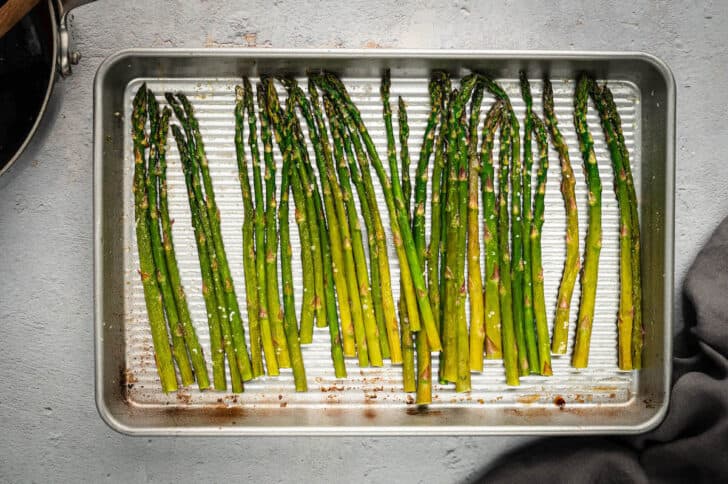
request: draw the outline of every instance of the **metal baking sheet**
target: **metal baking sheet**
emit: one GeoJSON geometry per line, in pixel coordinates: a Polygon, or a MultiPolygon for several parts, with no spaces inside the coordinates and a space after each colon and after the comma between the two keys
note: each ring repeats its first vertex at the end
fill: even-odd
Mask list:
{"type": "MultiPolygon", "coordinates": [[[[528,54],[364,51],[236,51],[143,51],[123,53],[105,62],[97,75],[95,125],[96,151],[95,196],[96,200],[97,400],[101,414],[116,430],[143,434],[224,433],[578,433],[589,432],[634,433],[656,424],[666,408],[672,287],[672,84],[667,69],[649,56],[528,54]],[[517,79],[518,68],[526,69],[532,79],[535,113],[541,113],[541,77],[548,71],[554,83],[556,109],[575,169],[580,221],[580,245],[582,249],[586,225],[586,190],[573,123],[573,80],[582,69],[609,83],[619,107],[641,205],[645,290],[645,322],[650,326],[646,349],[647,368],[641,372],[619,372],[616,359],[616,315],[618,303],[618,216],[611,165],[595,109],[590,109],[588,117],[603,182],[603,241],[589,369],[577,371],[569,367],[569,355],[553,358],[554,377],[527,376],[516,389],[506,385],[501,361],[486,361],[483,373],[472,375],[472,392],[457,394],[451,386],[433,385],[433,404],[426,409],[416,407],[413,396],[401,391],[401,366],[359,369],[356,359],[347,359],[348,379],[334,378],[327,329],[316,328],[314,343],[302,349],[310,387],[307,393],[294,393],[291,370],[282,370],[281,377],[265,377],[246,383],[244,394],[185,389],[165,396],[158,382],[138,268],[131,189],[133,166],[129,125],[132,97],[143,81],[164,101],[164,91],[183,92],[190,96],[200,122],[221,215],[223,236],[241,308],[246,315],[242,269],[242,207],[234,144],[234,87],[244,74],[256,81],[258,73],[286,73],[302,77],[307,68],[325,67],[340,73],[363,117],[381,154],[387,152],[379,92],[380,74],[385,65],[392,68],[392,99],[401,94],[408,104],[411,152],[418,153],[429,105],[427,83],[430,70],[442,67],[459,76],[472,69],[493,74],[509,95],[521,120],[524,112],[517,79]],[[655,156],[655,143],[664,150],[661,157],[655,156]],[[657,71],[648,85],[649,68],[657,71]],[[643,70],[629,69],[632,62],[643,70]]],[[[204,348],[210,345],[198,264],[184,182],[176,146],[170,142],[168,154],[169,195],[175,246],[193,320],[204,348]]],[[[543,243],[546,300],[551,322],[564,259],[564,214],[558,157],[551,149],[543,243]]],[[[298,233],[291,229],[294,258],[294,287],[301,288],[298,233]]],[[[572,303],[571,348],[580,293],[578,283],[572,303]]],[[[390,242],[389,252],[393,281],[399,278],[397,257],[390,242]]],[[[382,202],[380,210],[386,228],[389,216],[382,202]]],[[[493,99],[486,96],[484,110],[493,99]]],[[[392,284],[397,299],[399,285],[392,284]]]]}

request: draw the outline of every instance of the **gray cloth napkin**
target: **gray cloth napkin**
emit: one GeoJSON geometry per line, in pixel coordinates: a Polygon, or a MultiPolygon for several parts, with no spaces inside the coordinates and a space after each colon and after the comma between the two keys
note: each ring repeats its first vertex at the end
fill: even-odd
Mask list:
{"type": "Polygon", "coordinates": [[[654,431],[634,437],[555,438],[540,440],[501,459],[480,478],[483,483],[576,483],[589,482],[728,483],[728,218],[720,225],[697,257],[687,275],[684,288],[685,310],[685,329],[675,337],[675,352],[673,360],[673,382],[670,405],[665,419],[654,431]]]}

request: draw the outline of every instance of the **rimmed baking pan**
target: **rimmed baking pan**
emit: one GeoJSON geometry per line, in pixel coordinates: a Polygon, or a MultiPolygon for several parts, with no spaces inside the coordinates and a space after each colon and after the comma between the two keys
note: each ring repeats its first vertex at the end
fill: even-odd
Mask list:
{"type": "MultiPolygon", "coordinates": [[[[125,50],[107,59],[98,70],[94,88],[94,197],[96,376],[96,400],[101,417],[113,428],[124,433],[149,435],[420,434],[529,434],[640,433],[653,427],[664,417],[669,396],[673,295],[675,86],[667,65],[643,53],[380,50],[290,50],[254,49],[194,50],[125,50]],[[241,306],[245,313],[241,239],[242,205],[234,152],[234,86],[246,75],[255,81],[260,74],[285,74],[304,78],[307,70],[323,68],[337,72],[347,85],[381,153],[386,149],[378,89],[383,68],[392,69],[392,97],[402,95],[408,103],[413,153],[418,152],[428,108],[427,81],[432,70],[445,69],[457,77],[473,69],[493,76],[507,91],[520,118],[524,112],[517,81],[519,70],[525,70],[532,81],[536,113],[541,113],[541,80],[547,74],[554,83],[556,108],[576,172],[582,246],[586,222],[586,190],[572,121],[574,80],[583,70],[610,84],[622,117],[640,204],[642,236],[643,306],[646,331],[645,368],[638,372],[618,371],[616,359],[616,314],[618,302],[618,216],[609,157],[595,110],[591,107],[588,115],[604,185],[603,218],[604,235],[589,369],[570,369],[568,357],[554,357],[552,377],[524,376],[519,387],[506,387],[501,361],[487,361],[482,374],[473,374],[473,391],[458,395],[451,387],[435,385],[433,405],[418,409],[412,397],[401,391],[401,367],[359,369],[355,360],[347,361],[348,379],[335,380],[329,354],[328,330],[316,331],[313,344],[303,349],[310,387],[307,393],[294,393],[291,373],[247,383],[244,394],[234,394],[187,389],[167,395],[160,391],[137,266],[131,182],[133,167],[129,121],[133,94],[143,81],[161,97],[164,91],[187,92],[198,113],[222,218],[223,235],[241,306]]],[[[172,143],[169,148],[169,196],[176,249],[194,323],[205,349],[209,340],[197,262],[178,153],[172,143]]],[[[549,311],[553,311],[564,258],[564,215],[557,155],[552,150],[543,241],[545,288],[549,311]]],[[[577,283],[572,312],[571,345],[580,289],[577,283]]],[[[393,286],[397,290],[398,266],[391,246],[393,286]]],[[[300,261],[294,256],[294,273],[300,277],[300,261]]],[[[389,218],[381,205],[385,228],[389,218]]],[[[298,239],[292,229],[294,252],[298,239]]]]}

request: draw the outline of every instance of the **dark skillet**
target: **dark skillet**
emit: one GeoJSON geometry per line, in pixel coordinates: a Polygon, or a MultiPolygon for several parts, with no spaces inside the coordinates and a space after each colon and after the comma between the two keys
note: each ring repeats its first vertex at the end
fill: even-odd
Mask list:
{"type": "MultiPolygon", "coordinates": [[[[0,40],[0,173],[26,142],[40,117],[47,97],[55,68],[54,49],[54,39],[55,31],[49,3],[42,1],[4,36],[0,40]]],[[[4,4],[6,0],[0,0],[0,6],[4,4]]]]}

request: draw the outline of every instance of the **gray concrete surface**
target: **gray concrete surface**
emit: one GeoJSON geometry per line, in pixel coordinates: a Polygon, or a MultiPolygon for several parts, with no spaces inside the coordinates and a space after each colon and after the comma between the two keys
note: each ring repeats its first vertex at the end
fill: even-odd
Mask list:
{"type": "Polygon", "coordinates": [[[725,156],[728,71],[728,2],[500,1],[485,2],[402,0],[390,3],[380,0],[340,2],[290,1],[102,1],[79,9],[74,16],[74,38],[84,57],[71,78],[59,82],[41,131],[20,161],[0,181],[0,481],[172,481],[242,479],[260,482],[330,480],[408,482],[448,482],[472,480],[505,451],[524,442],[527,438],[260,438],[256,439],[128,438],[112,431],[98,418],[93,399],[92,264],[92,83],[96,68],[105,57],[121,48],[261,46],[282,47],[364,47],[641,50],[658,55],[672,67],[678,86],[676,278],[679,286],[695,254],[728,210],[728,191],[724,190],[728,167],[725,156]]]}

